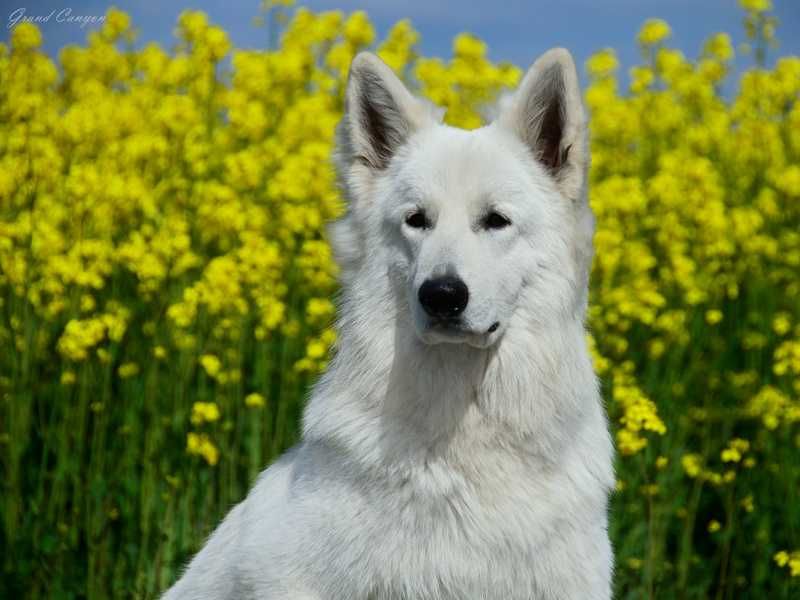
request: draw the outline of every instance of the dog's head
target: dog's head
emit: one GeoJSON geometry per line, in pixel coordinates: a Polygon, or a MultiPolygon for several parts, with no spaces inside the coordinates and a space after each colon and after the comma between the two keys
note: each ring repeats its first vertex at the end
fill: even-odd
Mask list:
{"type": "Polygon", "coordinates": [[[347,215],[332,228],[332,244],[343,269],[344,287],[388,279],[389,288],[421,340],[427,343],[462,342],[483,348],[492,344],[511,326],[549,326],[564,318],[584,317],[593,223],[586,199],[588,156],[586,122],[574,62],[567,50],[553,49],[537,60],[526,74],[514,95],[500,108],[498,117],[488,126],[469,132],[441,124],[441,110],[412,95],[387,65],[373,54],[361,53],[353,59],[347,90],[345,115],[339,129],[337,168],[349,203],[347,215]]]}

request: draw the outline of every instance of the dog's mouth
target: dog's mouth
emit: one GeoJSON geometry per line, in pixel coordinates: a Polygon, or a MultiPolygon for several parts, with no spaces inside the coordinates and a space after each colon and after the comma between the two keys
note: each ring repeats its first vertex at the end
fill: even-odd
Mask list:
{"type": "Polygon", "coordinates": [[[429,318],[428,327],[434,329],[442,331],[448,331],[459,332],[466,331],[462,319],[456,317],[454,318],[429,318]]]}
{"type": "Polygon", "coordinates": [[[452,318],[446,319],[438,318],[429,320],[422,340],[429,344],[446,343],[465,343],[471,346],[480,347],[485,347],[493,343],[492,334],[498,331],[500,325],[499,321],[495,321],[487,328],[477,329],[467,326],[461,318],[452,318]]]}
{"type": "MultiPolygon", "coordinates": [[[[480,333],[476,329],[467,327],[464,322],[460,317],[456,317],[452,318],[428,318],[428,327],[440,330],[448,330],[472,333],[480,333]]],[[[500,321],[494,321],[485,331],[485,333],[494,333],[500,326],[500,321]]]]}

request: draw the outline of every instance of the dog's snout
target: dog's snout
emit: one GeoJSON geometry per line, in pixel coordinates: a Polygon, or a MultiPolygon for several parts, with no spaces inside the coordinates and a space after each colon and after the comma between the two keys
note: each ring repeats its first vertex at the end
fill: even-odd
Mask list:
{"type": "Polygon", "coordinates": [[[458,316],[467,306],[469,294],[466,284],[459,278],[455,276],[445,276],[427,280],[420,286],[418,295],[419,301],[426,313],[433,317],[442,318],[452,318],[458,316]]]}

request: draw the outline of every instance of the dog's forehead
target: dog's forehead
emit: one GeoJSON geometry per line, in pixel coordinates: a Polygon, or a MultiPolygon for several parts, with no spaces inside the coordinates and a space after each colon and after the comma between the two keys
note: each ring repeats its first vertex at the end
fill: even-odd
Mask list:
{"type": "Polygon", "coordinates": [[[398,176],[404,188],[413,194],[428,196],[420,199],[435,200],[437,196],[453,201],[468,202],[487,197],[496,191],[507,191],[516,189],[523,193],[530,181],[530,173],[520,159],[519,149],[505,137],[488,128],[468,131],[445,126],[438,126],[419,134],[411,145],[398,172],[398,176]]]}

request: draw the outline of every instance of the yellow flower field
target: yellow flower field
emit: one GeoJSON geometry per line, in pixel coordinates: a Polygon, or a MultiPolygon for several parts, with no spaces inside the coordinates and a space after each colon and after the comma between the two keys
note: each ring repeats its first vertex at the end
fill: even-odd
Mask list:
{"type": "MultiPolygon", "coordinates": [[[[136,50],[130,17],[114,9],[84,46],[62,48],[57,65],[41,51],[42,33],[31,23],[15,26],[9,46],[0,44],[0,513],[2,533],[0,595],[5,598],[155,598],[233,503],[241,499],[260,470],[296,441],[305,392],[329,359],[337,273],[325,236],[325,223],[343,211],[330,159],[348,65],[358,50],[372,48],[416,90],[447,109],[445,122],[470,129],[482,125],[487,106],[521,77],[519,66],[491,63],[484,42],[466,33],[456,37],[449,61],[417,54],[418,33],[404,20],[379,41],[366,13],[316,12],[265,2],[265,18],[284,27],[280,41],[266,51],[235,50],[225,32],[195,11],[180,16],[174,53],[151,43],[136,50]]],[[[741,0],[750,53],[745,57],[725,33],[711,34],[695,60],[669,47],[670,25],[652,19],[639,32],[642,62],[624,75],[612,49],[601,50],[584,65],[591,82],[584,97],[591,113],[592,161],[590,199],[597,218],[588,340],[603,384],[618,450],[617,489],[612,501],[611,531],[617,557],[617,598],[799,598],[800,588],[800,58],[785,56],[766,67],[777,34],[769,0],[741,0]],[[754,65],[733,81],[733,60],[754,65]]]]}

